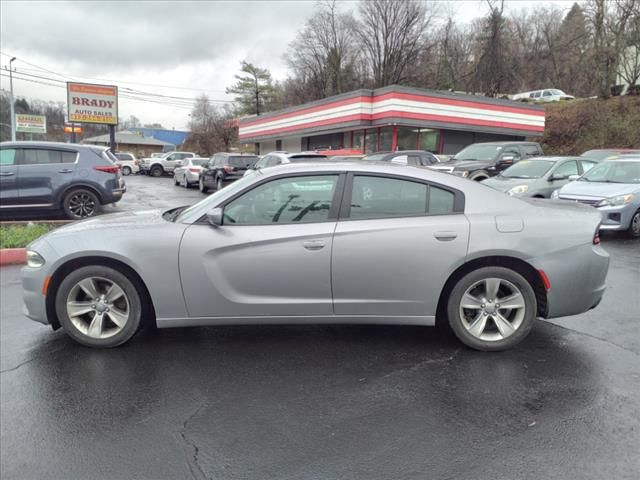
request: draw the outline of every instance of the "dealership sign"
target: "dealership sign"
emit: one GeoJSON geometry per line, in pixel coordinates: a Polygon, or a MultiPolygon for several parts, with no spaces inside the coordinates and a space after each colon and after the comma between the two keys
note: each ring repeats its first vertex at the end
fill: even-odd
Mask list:
{"type": "Polygon", "coordinates": [[[16,114],[16,132],[31,133],[46,133],[46,117],[41,115],[16,114]]]}
{"type": "Polygon", "coordinates": [[[68,121],[71,123],[89,123],[117,125],[118,121],[118,95],[116,86],[99,85],[67,82],[68,106],[68,121]]]}

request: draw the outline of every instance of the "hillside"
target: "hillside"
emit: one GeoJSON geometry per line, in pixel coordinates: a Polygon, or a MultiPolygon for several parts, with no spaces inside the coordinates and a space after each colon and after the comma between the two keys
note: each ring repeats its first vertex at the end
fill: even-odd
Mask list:
{"type": "Polygon", "coordinates": [[[541,143],[546,154],[579,154],[589,149],[602,148],[640,148],[640,96],[625,96],[606,99],[585,99],[550,105],[546,106],[546,124],[545,133],[541,143]]]}

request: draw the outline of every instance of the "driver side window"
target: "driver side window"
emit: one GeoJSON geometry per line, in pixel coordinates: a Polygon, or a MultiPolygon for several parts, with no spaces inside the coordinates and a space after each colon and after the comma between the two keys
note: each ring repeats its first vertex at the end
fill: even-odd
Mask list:
{"type": "Polygon", "coordinates": [[[317,176],[293,177],[274,180],[256,187],[231,202],[225,206],[223,224],[228,225],[256,225],[321,222],[327,221],[331,207],[338,177],[337,175],[321,175],[317,176]]]}
{"type": "Polygon", "coordinates": [[[568,177],[571,175],[578,175],[577,161],[569,161],[559,166],[554,173],[554,177],[568,177]]]}

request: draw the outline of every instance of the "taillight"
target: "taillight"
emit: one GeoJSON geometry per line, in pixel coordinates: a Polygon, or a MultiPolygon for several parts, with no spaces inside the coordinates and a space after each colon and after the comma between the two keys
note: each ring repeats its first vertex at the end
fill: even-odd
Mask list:
{"type": "Polygon", "coordinates": [[[234,171],[236,169],[232,166],[226,165],[223,168],[226,173],[230,173],[234,171]]]}
{"type": "Polygon", "coordinates": [[[119,166],[115,165],[111,166],[95,166],[94,168],[95,170],[107,173],[116,174],[119,172],[119,166]]]}
{"type": "Polygon", "coordinates": [[[600,224],[598,224],[597,228],[596,228],[592,242],[595,245],[599,245],[601,242],[599,233],[600,229],[600,224]]]}
{"type": "Polygon", "coordinates": [[[189,167],[189,171],[193,173],[197,173],[201,170],[198,168],[191,167],[190,169],[189,167]]]}
{"type": "Polygon", "coordinates": [[[138,166],[140,162],[138,160],[134,160],[134,164],[137,166],[138,166]]]}

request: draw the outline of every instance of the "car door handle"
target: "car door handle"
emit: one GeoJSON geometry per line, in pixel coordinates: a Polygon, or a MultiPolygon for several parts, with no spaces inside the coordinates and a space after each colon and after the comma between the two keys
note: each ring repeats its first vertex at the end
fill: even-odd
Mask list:
{"type": "Polygon", "coordinates": [[[325,247],[325,242],[321,240],[316,240],[318,241],[307,241],[303,243],[303,245],[305,249],[314,251],[316,250],[320,250],[325,247]]]}
{"type": "Polygon", "coordinates": [[[451,241],[457,238],[457,234],[456,232],[448,231],[440,231],[434,233],[434,236],[437,240],[442,241],[451,241]]]}
{"type": "Polygon", "coordinates": [[[61,169],[63,170],[59,170],[58,173],[73,173],[74,170],[72,169],[61,169]]]}
{"type": "Polygon", "coordinates": [[[0,172],[0,176],[11,176],[15,175],[15,172],[0,172]]]}

